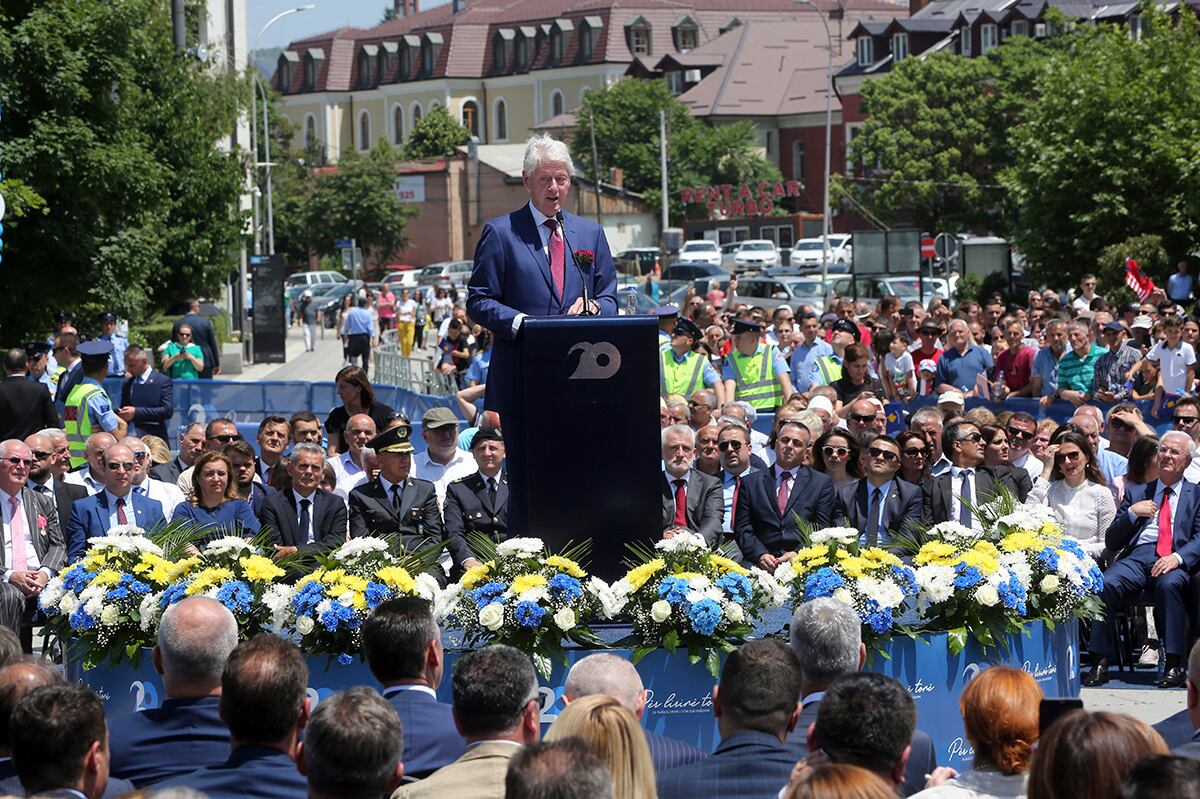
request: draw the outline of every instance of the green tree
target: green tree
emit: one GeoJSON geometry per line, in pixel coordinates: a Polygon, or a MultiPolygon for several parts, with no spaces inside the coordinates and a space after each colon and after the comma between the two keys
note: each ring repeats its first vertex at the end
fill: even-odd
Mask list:
{"type": "Polygon", "coordinates": [[[232,130],[247,94],[243,78],[207,67],[177,52],[172,46],[168,3],[163,0],[107,0],[101,4],[57,0],[0,2],[0,163],[17,200],[5,237],[5,291],[0,299],[0,328],[12,337],[44,330],[54,309],[71,308],[86,326],[97,311],[110,308],[138,322],[187,294],[214,292],[235,264],[242,220],[237,203],[244,169],[237,155],[217,146],[232,130]]]}
{"type": "Polygon", "coordinates": [[[470,132],[441,105],[436,105],[416,122],[404,146],[404,156],[410,159],[437,158],[452,155],[455,151],[455,147],[464,145],[470,140],[470,132]]]}
{"type": "Polygon", "coordinates": [[[1141,268],[1144,274],[1152,278],[1157,286],[1166,289],[1168,278],[1176,271],[1174,267],[1177,262],[1171,260],[1163,246],[1161,237],[1156,235],[1138,235],[1106,247],[1097,260],[1097,292],[1118,305],[1136,300],[1135,296],[1125,282],[1125,260],[1132,257],[1141,268]]]}

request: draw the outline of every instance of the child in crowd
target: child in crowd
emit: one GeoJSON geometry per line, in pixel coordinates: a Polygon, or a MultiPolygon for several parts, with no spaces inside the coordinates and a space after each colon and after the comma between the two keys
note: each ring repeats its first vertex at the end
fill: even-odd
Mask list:
{"type": "Polygon", "coordinates": [[[935,374],[936,374],[937,364],[933,359],[924,359],[918,364],[916,387],[916,396],[937,396],[935,374]]]}
{"type": "Polygon", "coordinates": [[[1178,316],[1167,316],[1163,321],[1163,330],[1164,340],[1154,345],[1146,355],[1146,360],[1159,363],[1159,377],[1155,388],[1152,415],[1157,416],[1165,398],[1183,396],[1190,393],[1195,377],[1195,353],[1191,345],[1182,340],[1183,322],[1178,316]]]}
{"type": "MultiPolygon", "coordinates": [[[[884,384],[890,399],[903,402],[913,395],[915,386],[913,358],[908,349],[911,343],[907,334],[901,332],[893,335],[887,334],[891,340],[887,342],[888,350],[884,358],[884,384]]],[[[876,338],[883,338],[884,333],[876,338]]]]}

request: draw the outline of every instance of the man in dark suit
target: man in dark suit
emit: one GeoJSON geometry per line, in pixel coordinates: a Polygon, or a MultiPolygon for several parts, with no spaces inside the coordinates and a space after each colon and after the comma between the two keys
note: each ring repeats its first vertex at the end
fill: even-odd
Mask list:
{"type": "Polygon", "coordinates": [[[780,562],[780,556],[798,549],[800,541],[797,518],[820,528],[831,524],[835,502],[835,494],[831,478],[802,464],[810,445],[810,430],[803,425],[792,421],[781,426],[776,442],[777,461],[771,468],[748,475],[742,479],[735,511],[734,533],[745,562],[773,572],[780,562]]]}
{"type": "MultiPolygon", "coordinates": [[[[861,670],[866,661],[866,648],[861,639],[861,622],[856,612],[845,604],[823,596],[796,607],[790,626],[790,646],[799,659],[802,677],[801,712],[795,730],[789,735],[789,742],[796,744],[804,755],[809,752],[809,736],[816,721],[823,696],[835,679],[861,670]]],[[[925,788],[925,777],[938,766],[931,736],[916,728],[911,735],[910,750],[904,769],[903,796],[909,796],[925,788]]]]}
{"type": "MultiPolygon", "coordinates": [[[[927,526],[952,520],[977,531],[982,531],[982,525],[972,509],[992,499],[1002,487],[1007,488],[1020,501],[1024,500],[1011,468],[983,466],[985,446],[977,424],[959,419],[946,426],[941,437],[943,453],[951,463],[950,468],[938,475],[927,478],[922,488],[922,520],[927,526]]],[[[1024,484],[1029,485],[1028,473],[1024,473],[1024,484]]]]}
{"type": "Polygon", "coordinates": [[[140,436],[155,435],[169,442],[167,423],[173,414],[173,381],[167,376],[151,368],[145,349],[137,345],[130,345],[125,352],[125,367],[131,376],[123,381],[117,416],[129,424],[131,434],[140,436]]]}
{"type": "Polygon", "coordinates": [[[383,694],[400,718],[405,733],[402,759],[407,777],[421,779],[458,758],[465,752],[465,742],[456,728],[451,705],[437,701],[436,693],[442,681],[445,663],[440,631],[433,617],[429,602],[421,598],[404,596],[387,601],[375,608],[362,628],[363,652],[372,673],[383,686],[383,694]]]}
{"type": "Polygon", "coordinates": [[[717,478],[707,475],[692,468],[695,452],[695,431],[685,425],[672,425],[662,431],[662,453],[665,466],[661,486],[663,509],[663,535],[668,538],[678,532],[693,532],[702,536],[711,548],[719,543],[723,519],[723,499],[721,483],[717,478]]]}
{"type": "Polygon", "coordinates": [[[891,436],[878,435],[866,445],[862,458],[865,476],[850,483],[837,492],[837,504],[834,514],[834,525],[854,527],[862,532],[861,543],[865,546],[884,545],[910,523],[919,521],[922,509],[922,491],[919,487],[896,477],[900,467],[900,446],[891,436]]]}
{"type": "Polygon", "coordinates": [[[733,526],[737,501],[741,486],[741,481],[748,475],[761,470],[752,463],[749,428],[743,423],[732,417],[722,417],[717,444],[720,455],[721,470],[717,477],[722,485],[723,506],[722,545],[732,538],[733,526]]]}
{"type": "Polygon", "coordinates": [[[29,436],[24,442],[30,449],[34,464],[30,469],[27,486],[34,491],[54,500],[59,530],[65,532],[66,524],[71,516],[71,510],[75,501],[86,498],[89,494],[85,487],[73,484],[54,478],[51,466],[53,457],[53,443],[48,436],[39,433],[29,436]]]}
{"type": "Polygon", "coordinates": [[[221,451],[230,462],[231,470],[230,480],[235,483],[238,496],[249,502],[256,518],[261,516],[263,505],[267,498],[275,494],[276,490],[262,483],[258,473],[254,449],[247,441],[239,440],[225,445],[221,451]]]}
{"type": "Polygon", "coordinates": [[[73,562],[85,554],[89,538],[106,535],[112,527],[126,524],[135,525],[148,533],[165,524],[165,517],[161,503],[132,491],[132,480],[135,464],[133,453],[127,446],[115,444],[104,451],[104,490],[74,503],[66,532],[68,562],[73,562]]]}
{"type": "Polygon", "coordinates": [[[318,444],[302,443],[294,446],[287,469],[291,479],[291,489],[275,492],[264,501],[260,518],[263,528],[271,531],[270,543],[274,548],[277,559],[302,550],[309,552],[335,548],[345,541],[348,524],[348,516],[345,504],[337,496],[319,490],[325,459],[324,449],[318,444]]]}
{"type": "Polygon", "coordinates": [[[460,571],[481,564],[467,539],[468,535],[485,535],[498,544],[507,538],[507,515],[510,492],[502,468],[505,458],[505,445],[501,431],[493,427],[482,427],[473,435],[471,449],[479,471],[450,482],[447,487],[443,513],[447,543],[455,570],[460,571]]]}
{"type": "Polygon", "coordinates": [[[185,325],[190,327],[193,333],[193,341],[202,349],[204,369],[198,374],[201,379],[210,379],[220,373],[220,346],[210,321],[200,311],[200,303],[198,299],[191,298],[186,300],[187,312],[172,325],[172,340],[178,340],[179,329],[185,325]]]}
{"type": "Polygon", "coordinates": [[[801,674],[796,656],[786,645],[775,639],[751,640],[728,656],[722,670],[719,684],[713,690],[713,712],[717,719],[721,739],[711,756],[700,761],[668,770],[658,775],[658,799],[689,799],[700,796],[745,799],[774,796],[788,783],[792,768],[800,757],[798,748],[785,741],[795,726],[799,713],[801,674]]]}
{"type": "MultiPolygon", "coordinates": [[[[635,715],[638,720],[642,719],[648,697],[639,673],[629,660],[610,653],[597,653],[580,659],[573,664],[565,680],[563,702],[566,706],[580,697],[601,694],[616,699],[620,704],[635,715]]],[[[655,773],[660,774],[670,769],[696,762],[707,756],[701,749],[684,742],[661,735],[643,727],[644,732],[650,751],[655,773]]]]}
{"type": "Polygon", "coordinates": [[[519,334],[525,317],[586,314],[617,315],[615,269],[602,227],[587,219],[562,212],[571,186],[571,155],[566,145],[540,133],[529,140],[524,155],[523,182],[531,201],[520,209],[487,222],[480,234],[468,287],[467,307],[470,318],[493,332],[492,360],[486,385],[485,408],[500,412],[508,442],[508,473],[516,488],[510,501],[509,526],[519,533],[524,532],[526,517],[524,442],[527,419],[519,334]],[[583,250],[592,251],[594,260],[590,265],[577,263],[573,253],[583,250]],[[585,309],[582,295],[586,278],[591,304],[585,309]]]}
{"type": "Polygon", "coordinates": [[[1153,726],[1155,730],[1161,734],[1175,756],[1200,760],[1200,641],[1192,647],[1188,660],[1186,686],[1186,709],[1180,714],[1176,714],[1153,726]],[[1172,740],[1171,734],[1174,730],[1174,723],[1178,720],[1184,721],[1188,734],[1182,743],[1172,740]]]}
{"type": "Polygon", "coordinates": [[[1181,663],[1188,647],[1187,613],[1185,599],[1189,573],[1200,564],[1200,486],[1182,479],[1196,448],[1187,433],[1172,430],[1164,434],[1157,449],[1158,479],[1145,484],[1128,488],[1121,506],[1105,534],[1106,550],[1117,554],[1115,562],[1104,572],[1103,602],[1105,619],[1092,624],[1091,650],[1098,658],[1083,680],[1085,686],[1098,686],[1108,682],[1108,662],[1116,656],[1115,615],[1125,604],[1148,588],[1153,591],[1156,607],[1165,614],[1165,629],[1160,631],[1166,653],[1163,676],[1158,683],[1159,688],[1182,687],[1188,677],[1181,663]]]}
{"type": "Polygon", "coordinates": [[[78,334],[74,332],[60,333],[56,338],[52,351],[61,372],[56,372],[57,382],[54,398],[56,409],[61,412],[70,393],[83,379],[82,360],[78,352],[79,340],[78,334]]]}
{"type": "MultiPolygon", "coordinates": [[[[412,459],[411,426],[403,424],[384,431],[370,440],[367,446],[377,453],[380,469],[378,477],[353,489],[349,494],[350,536],[356,538],[371,535],[398,534],[405,549],[411,553],[443,540],[443,525],[433,482],[410,477],[412,459]]],[[[439,567],[434,572],[443,583],[446,577],[439,567]]]]}
{"type": "Polygon", "coordinates": [[[205,425],[197,422],[186,426],[179,431],[179,454],[167,462],[153,467],[150,471],[150,477],[170,483],[176,483],[183,472],[192,467],[204,450],[206,441],[205,430],[205,425]]]}
{"type": "Polygon", "coordinates": [[[229,655],[238,643],[237,623],[230,611],[214,599],[195,595],[168,607],[162,615],[152,656],[154,668],[162,676],[165,696],[161,706],[114,718],[110,723],[110,766],[112,775],[128,780],[139,788],[144,788],[203,767],[223,763],[229,755],[230,733],[220,716],[221,675],[229,655]]]}
{"type": "Polygon", "coordinates": [[[18,633],[23,618],[35,609],[37,595],[64,564],[65,547],[54,500],[27,487],[32,456],[29,448],[22,441],[9,439],[0,444],[0,514],[3,522],[0,538],[0,569],[4,575],[0,586],[0,623],[18,633]]]}
{"type": "Polygon", "coordinates": [[[61,420],[44,385],[39,382],[28,379],[25,372],[25,351],[15,348],[7,351],[4,365],[6,377],[0,384],[0,440],[13,439],[22,439],[44,428],[61,426],[61,420]]]}
{"type": "Polygon", "coordinates": [[[307,694],[308,671],[304,658],[294,644],[276,635],[263,633],[234,647],[221,676],[220,715],[229,730],[232,749],[224,763],[204,767],[159,783],[157,787],[188,787],[207,795],[211,799],[234,799],[239,796],[254,799],[302,798],[307,796],[307,786],[294,761],[296,750],[310,713],[310,704],[307,694]]]}

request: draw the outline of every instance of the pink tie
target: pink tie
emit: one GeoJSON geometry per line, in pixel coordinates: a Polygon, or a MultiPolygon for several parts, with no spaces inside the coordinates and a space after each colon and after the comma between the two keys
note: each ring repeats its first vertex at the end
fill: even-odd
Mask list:
{"type": "Polygon", "coordinates": [[[790,473],[786,471],[781,472],[777,498],[779,511],[782,515],[785,511],[788,503],[789,495],[788,483],[791,477],[790,473]]]}
{"type": "Polygon", "coordinates": [[[564,243],[556,221],[551,219],[544,223],[551,229],[551,235],[549,241],[549,257],[551,273],[554,289],[560,299],[563,298],[565,274],[565,260],[564,243]]]}
{"type": "Polygon", "coordinates": [[[10,529],[12,541],[12,571],[26,571],[28,566],[25,541],[26,533],[26,525],[23,510],[19,505],[19,497],[12,497],[10,501],[11,509],[11,522],[10,529]]]}
{"type": "Polygon", "coordinates": [[[1171,554],[1173,543],[1173,532],[1171,522],[1171,512],[1170,499],[1172,488],[1166,487],[1163,493],[1163,498],[1158,517],[1158,537],[1156,543],[1156,555],[1161,558],[1171,554]]]}
{"type": "Polygon", "coordinates": [[[124,498],[118,498],[116,502],[117,518],[119,524],[124,525],[128,524],[127,516],[124,508],[125,502],[124,498]]]}

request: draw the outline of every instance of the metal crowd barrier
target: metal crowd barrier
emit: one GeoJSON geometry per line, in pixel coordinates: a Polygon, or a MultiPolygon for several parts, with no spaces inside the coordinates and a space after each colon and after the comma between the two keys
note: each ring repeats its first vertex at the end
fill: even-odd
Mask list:
{"type": "Polygon", "coordinates": [[[372,352],[372,382],[401,388],[420,394],[439,396],[453,396],[458,389],[454,376],[439,373],[433,363],[426,359],[403,356],[397,338],[397,330],[393,329],[382,332],[379,345],[372,352]]]}

